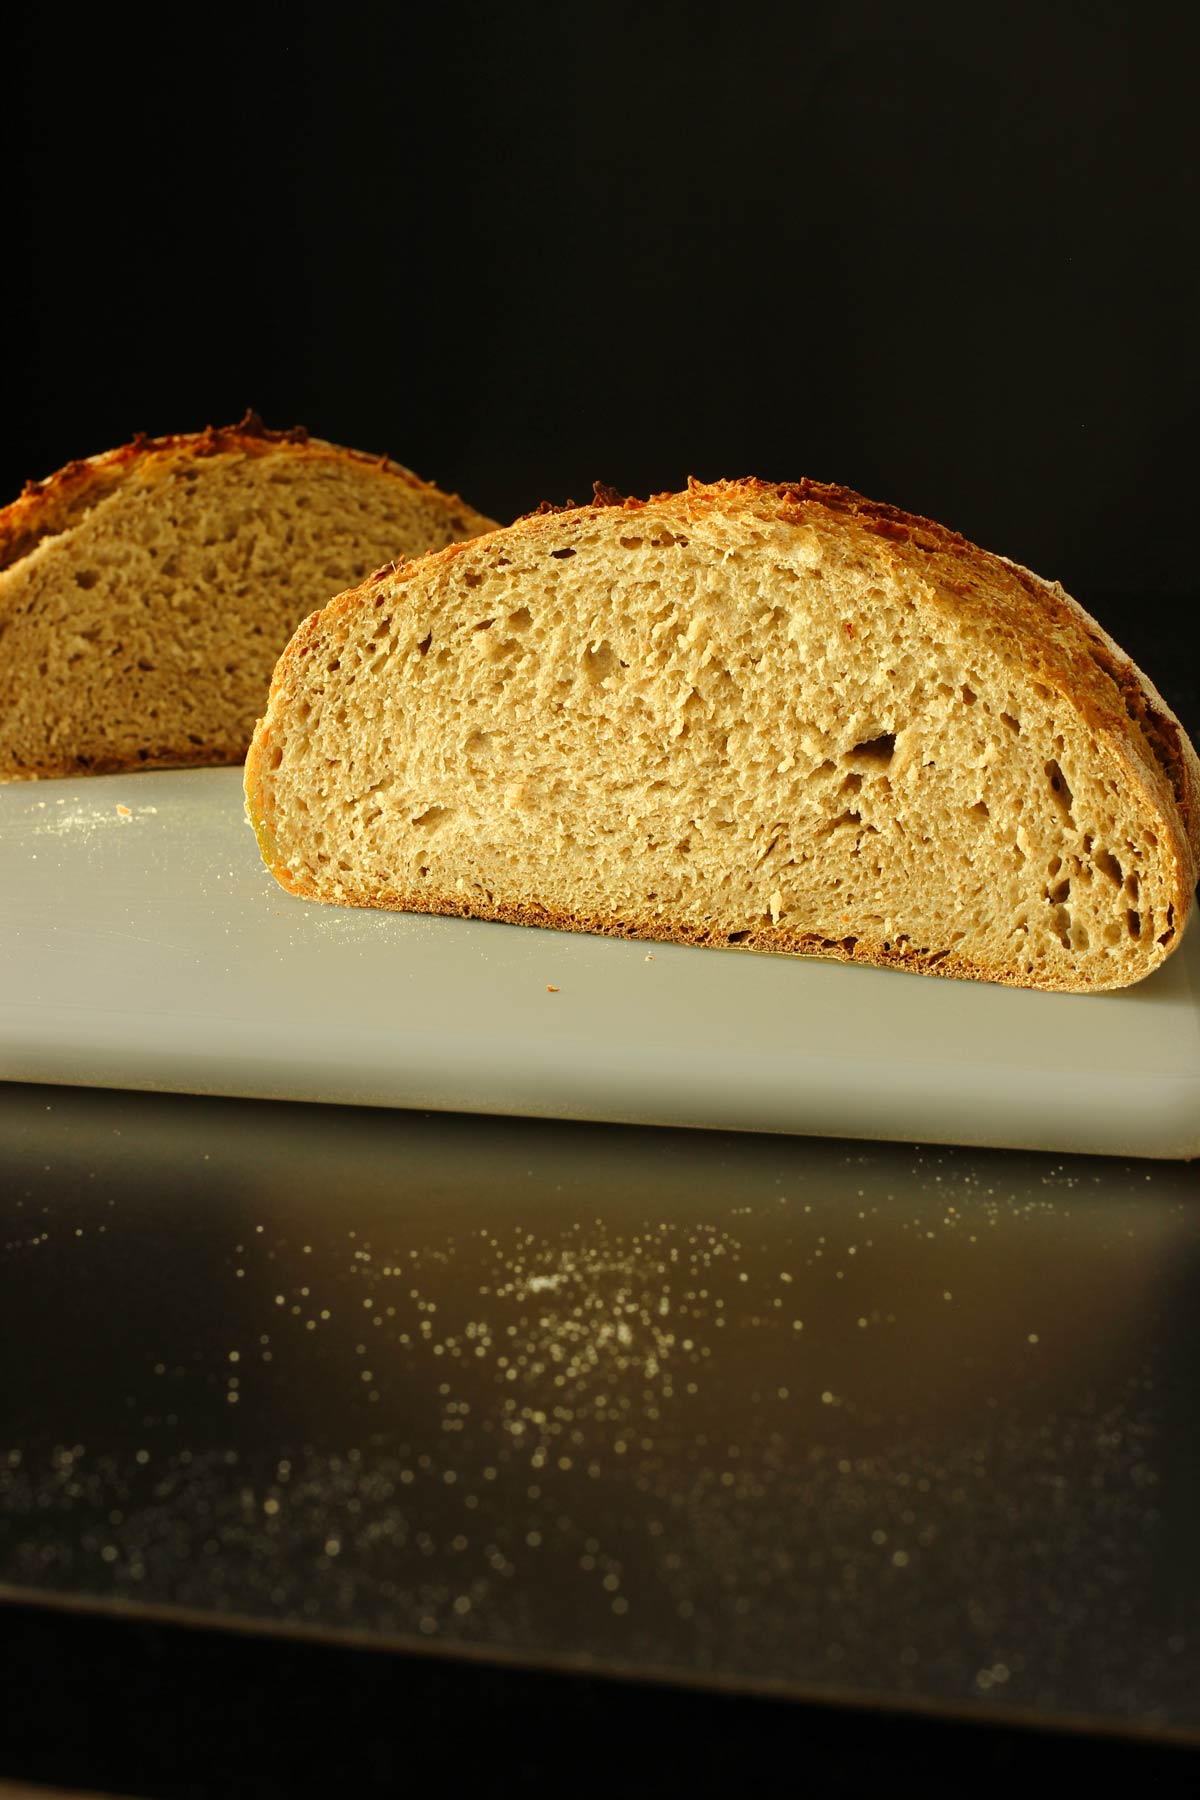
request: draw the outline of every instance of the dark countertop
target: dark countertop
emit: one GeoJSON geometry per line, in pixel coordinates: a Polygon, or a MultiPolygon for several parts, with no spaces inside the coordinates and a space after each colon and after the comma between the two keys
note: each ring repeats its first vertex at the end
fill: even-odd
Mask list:
{"type": "Polygon", "coordinates": [[[1136,1732],[1200,1728],[1196,1306],[1200,1296],[1198,1175],[1192,1166],[333,1109],[13,1086],[0,1095],[7,1385],[0,1456],[0,1579],[14,1593],[345,1634],[356,1642],[499,1653],[508,1660],[837,1700],[879,1701],[1136,1732]]]}
{"type": "MultiPolygon", "coordinates": [[[[261,1753],[254,1792],[287,1791],[299,1767],[356,1769],[361,1786],[418,1768],[464,1719],[488,1734],[492,1787],[550,1778],[568,1738],[588,1741],[588,1770],[619,1769],[648,1730],[673,1734],[675,1775],[746,1774],[800,1748],[834,1793],[893,1770],[1012,1780],[1026,1765],[1077,1773],[1085,1750],[1145,1773],[1200,1737],[1200,1369],[1193,1323],[1200,1300],[1200,1173],[1195,1166],[517,1121],[15,1086],[0,1087],[0,1367],[0,1584],[18,1699],[0,1771],[145,1793],[229,1791],[229,1769],[261,1753]]],[[[1148,666],[1194,728],[1195,666],[1162,669],[1147,608],[1113,604],[1096,613],[1148,666]]],[[[470,1730],[455,1766],[484,1755],[470,1730]]]]}

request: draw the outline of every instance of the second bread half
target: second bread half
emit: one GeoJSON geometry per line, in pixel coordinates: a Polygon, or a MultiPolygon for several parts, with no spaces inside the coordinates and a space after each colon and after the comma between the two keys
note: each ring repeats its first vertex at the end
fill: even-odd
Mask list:
{"type": "Polygon", "coordinates": [[[491,528],[494,523],[396,463],[313,439],[305,431],[272,432],[250,413],[237,427],[136,442],[65,468],[44,482],[32,483],[0,516],[0,780],[242,761],[277,658],[305,614],[391,558],[419,554],[491,528]]]}

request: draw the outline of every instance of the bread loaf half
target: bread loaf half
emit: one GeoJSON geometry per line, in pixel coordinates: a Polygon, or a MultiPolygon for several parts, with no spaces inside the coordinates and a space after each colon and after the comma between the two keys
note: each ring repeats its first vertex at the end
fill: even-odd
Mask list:
{"type": "Polygon", "coordinates": [[[303,623],[280,661],[246,766],[247,808],[269,868],[296,895],[336,903],[455,914],[644,938],[815,955],[1047,989],[1098,990],[1126,985],[1150,973],[1178,943],[1190,906],[1200,848],[1200,764],[1177,719],[1114,643],[1063,590],[931,523],[833,486],[742,481],[701,485],[640,503],[600,491],[595,505],[538,513],[507,529],[375,576],[303,623]]]}
{"type": "Polygon", "coordinates": [[[493,527],[491,522],[396,464],[309,438],[304,431],[271,432],[251,413],[236,428],[132,443],[35,483],[0,514],[0,780],[242,760],[275,662],[303,615],[389,557],[423,552],[493,527]]]}

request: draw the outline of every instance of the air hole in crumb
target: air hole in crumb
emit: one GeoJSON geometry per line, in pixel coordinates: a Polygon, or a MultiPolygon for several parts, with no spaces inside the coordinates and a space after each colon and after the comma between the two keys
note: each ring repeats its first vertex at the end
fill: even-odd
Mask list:
{"type": "Polygon", "coordinates": [[[1052,759],[1044,765],[1044,771],[1049,780],[1050,786],[1060,810],[1065,817],[1070,820],[1073,802],[1073,795],[1057,761],[1052,759]]]}
{"type": "Polygon", "coordinates": [[[613,673],[621,666],[619,657],[608,642],[604,641],[584,651],[583,664],[591,682],[598,684],[613,673]]]}
{"type": "Polygon", "coordinates": [[[977,695],[968,685],[964,684],[961,690],[961,694],[964,704],[968,706],[973,705],[977,699],[977,695]]]}
{"type": "Polygon", "coordinates": [[[980,822],[990,819],[990,812],[986,802],[980,800],[968,809],[969,815],[980,822]]]}
{"type": "Polygon", "coordinates": [[[852,936],[848,936],[841,941],[841,948],[848,954],[853,954],[857,943],[857,938],[852,936]]]}
{"type": "Polygon", "coordinates": [[[419,654],[423,657],[427,654],[431,646],[432,640],[432,630],[418,643],[419,654]]]}
{"type": "Polygon", "coordinates": [[[478,571],[472,570],[466,570],[463,574],[464,583],[469,589],[473,589],[481,584],[483,577],[478,571]]]}
{"type": "Polygon", "coordinates": [[[475,623],[473,628],[478,631],[483,631],[489,629],[495,622],[495,617],[490,617],[475,623]]]}
{"type": "Polygon", "coordinates": [[[642,537],[634,536],[622,537],[618,540],[622,548],[629,549],[634,549],[641,548],[644,541],[642,537]]]}
{"type": "Polygon", "coordinates": [[[1047,898],[1053,904],[1062,906],[1069,898],[1071,890],[1071,883],[1069,878],[1064,880],[1052,889],[1047,890],[1047,898]]]}
{"type": "Polygon", "coordinates": [[[1127,912],[1127,925],[1129,936],[1135,940],[1139,938],[1141,933],[1141,921],[1139,911],[1130,908],[1127,912]]]}
{"type": "Polygon", "coordinates": [[[493,733],[483,730],[476,730],[467,738],[465,748],[468,755],[488,753],[491,749],[493,741],[493,733]]]}
{"type": "Polygon", "coordinates": [[[1002,711],[999,716],[1002,722],[1011,730],[1016,734],[1020,735],[1021,727],[1019,720],[1006,712],[1002,711]]]}
{"type": "Polygon", "coordinates": [[[572,547],[567,546],[551,552],[551,556],[555,559],[567,559],[576,556],[576,550],[572,547]]]}
{"type": "Polygon", "coordinates": [[[839,792],[844,793],[857,793],[862,787],[862,775],[857,772],[852,772],[845,777],[839,792]]]}
{"type": "Polygon", "coordinates": [[[1119,887],[1123,884],[1124,878],[1122,867],[1116,857],[1109,850],[1101,849],[1094,857],[1095,866],[1119,887]]]}
{"type": "Polygon", "coordinates": [[[75,572],[74,579],[78,587],[85,590],[89,590],[95,586],[99,579],[99,572],[93,569],[80,569],[75,572]]]}
{"type": "Polygon", "coordinates": [[[750,933],[749,929],[744,929],[728,933],[727,941],[732,944],[740,943],[744,941],[749,937],[750,933]]]}
{"type": "Polygon", "coordinates": [[[530,610],[523,606],[507,616],[507,622],[512,629],[527,629],[532,625],[533,619],[530,610]]]}
{"type": "Polygon", "coordinates": [[[893,757],[895,745],[895,733],[883,733],[876,737],[859,743],[849,752],[850,756],[886,763],[893,757]]]}
{"type": "Polygon", "coordinates": [[[426,832],[430,832],[437,828],[445,818],[449,816],[451,809],[438,805],[432,805],[411,821],[413,828],[426,832]]]}

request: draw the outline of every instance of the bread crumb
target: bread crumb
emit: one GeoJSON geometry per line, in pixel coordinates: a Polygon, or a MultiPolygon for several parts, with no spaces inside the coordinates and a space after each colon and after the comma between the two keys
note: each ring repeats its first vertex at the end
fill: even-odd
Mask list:
{"type": "Polygon", "coordinates": [[[350,594],[292,639],[246,768],[248,802],[280,881],[309,897],[639,938],[768,950],[1063,990],[1125,985],[1178,939],[1193,860],[1184,817],[1166,790],[1200,772],[1136,696],[1136,670],[1118,669],[1103,633],[1025,574],[930,525],[825,488],[773,489],[753,483],[704,485],[620,513],[541,514],[464,550],[452,546],[409,566],[402,582],[350,594]],[[1138,768],[1160,762],[1176,851],[1160,856],[1166,812],[1140,824],[1088,747],[1113,706],[1114,683],[1130,697],[1128,750],[1138,768]],[[1010,617],[1036,640],[1028,662],[996,642],[995,618],[1010,617]],[[383,757],[394,787],[380,802],[356,759],[383,757]],[[810,527],[824,568],[821,582],[804,554],[810,527]],[[464,786],[445,759],[453,743],[471,777],[464,786]],[[981,756],[999,738],[1004,747],[985,776],[981,756]]]}
{"type": "Polygon", "coordinates": [[[547,984],[547,988],[546,991],[550,993],[557,993],[560,991],[559,987],[553,985],[547,984]]]}
{"type": "Polygon", "coordinates": [[[116,810],[119,816],[127,818],[132,816],[131,811],[128,807],[122,804],[118,804],[116,810]]]}

